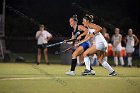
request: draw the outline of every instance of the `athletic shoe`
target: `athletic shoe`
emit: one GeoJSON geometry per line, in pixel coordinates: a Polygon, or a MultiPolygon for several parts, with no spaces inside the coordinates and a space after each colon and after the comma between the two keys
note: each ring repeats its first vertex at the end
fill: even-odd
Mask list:
{"type": "Polygon", "coordinates": [[[91,70],[85,69],[84,73],[83,71],[82,74],[83,76],[88,75],[92,75],[91,72],[91,70]]]}
{"type": "Polygon", "coordinates": [[[95,75],[95,71],[93,70],[91,70],[91,75],[95,75]]]}
{"type": "Polygon", "coordinates": [[[110,76],[116,76],[117,74],[114,70],[113,72],[108,75],[110,76]]]}
{"type": "Polygon", "coordinates": [[[41,63],[37,62],[37,66],[38,65],[41,63]]]}
{"type": "Polygon", "coordinates": [[[75,75],[74,71],[69,71],[64,73],[67,75],[75,76],[73,75],[75,75]]]}
{"type": "Polygon", "coordinates": [[[48,65],[50,65],[50,63],[48,62],[45,63],[48,65]]]}
{"type": "Polygon", "coordinates": [[[85,63],[80,63],[80,66],[85,66],[85,63]]]}

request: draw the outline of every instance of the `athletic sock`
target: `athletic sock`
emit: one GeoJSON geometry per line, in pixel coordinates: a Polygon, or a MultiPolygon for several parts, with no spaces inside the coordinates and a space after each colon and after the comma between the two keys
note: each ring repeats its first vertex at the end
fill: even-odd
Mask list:
{"type": "Polygon", "coordinates": [[[104,60],[102,60],[102,66],[106,69],[111,73],[114,71],[112,67],[104,60]]]}
{"type": "Polygon", "coordinates": [[[75,70],[77,63],[77,58],[73,59],[72,60],[71,67],[71,71],[75,71],[75,70]]]}
{"type": "Polygon", "coordinates": [[[118,64],[118,57],[114,57],[114,62],[117,67],[118,64]]]}
{"type": "Polygon", "coordinates": [[[87,70],[90,70],[90,62],[89,57],[84,57],[84,60],[86,67],[87,70]]]}
{"type": "Polygon", "coordinates": [[[132,57],[128,57],[128,65],[132,66],[132,57]]]}
{"type": "Polygon", "coordinates": [[[124,65],[124,61],[123,57],[121,57],[119,58],[122,66],[124,65]]]}
{"type": "Polygon", "coordinates": [[[108,58],[107,55],[105,58],[104,56],[104,59],[107,63],[108,58]]]}
{"type": "Polygon", "coordinates": [[[90,70],[93,70],[92,66],[90,66],[90,70]]]}

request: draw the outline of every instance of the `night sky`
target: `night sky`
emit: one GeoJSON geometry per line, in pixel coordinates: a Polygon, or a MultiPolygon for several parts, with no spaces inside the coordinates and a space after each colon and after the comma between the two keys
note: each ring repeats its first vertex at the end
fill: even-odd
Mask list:
{"type": "Polygon", "coordinates": [[[51,33],[55,36],[70,36],[70,29],[71,31],[69,24],[69,17],[73,15],[73,14],[77,14],[79,19],[79,25],[81,22],[82,17],[87,13],[92,13],[95,17],[95,23],[96,23],[102,26],[106,26],[108,29],[109,33],[112,33],[113,27],[120,27],[120,30],[121,28],[123,34],[125,34],[128,28],[133,28],[136,34],[140,34],[139,30],[140,24],[139,19],[140,21],[140,14],[138,2],[134,0],[133,1],[123,0],[6,0],[6,5],[8,6],[6,9],[6,35],[9,36],[17,36],[15,37],[22,36],[29,36],[33,37],[38,29],[38,24],[40,23],[45,25],[51,33]],[[15,11],[8,8],[9,6],[16,10],[20,11],[20,13],[15,11]],[[21,13],[25,14],[24,16],[20,14],[21,13]],[[32,18],[33,20],[29,19],[32,18]],[[21,31],[20,32],[20,33],[17,32],[21,31]]]}

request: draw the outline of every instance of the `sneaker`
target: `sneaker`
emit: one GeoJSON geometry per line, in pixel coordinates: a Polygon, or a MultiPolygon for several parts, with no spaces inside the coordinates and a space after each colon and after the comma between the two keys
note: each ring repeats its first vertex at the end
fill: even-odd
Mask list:
{"type": "Polygon", "coordinates": [[[85,63],[80,63],[80,66],[85,66],[85,63]]]}
{"type": "Polygon", "coordinates": [[[95,75],[95,71],[93,70],[91,70],[91,75],[95,75]]]}
{"type": "Polygon", "coordinates": [[[41,63],[38,62],[35,64],[39,65],[41,63]]]}
{"type": "Polygon", "coordinates": [[[48,65],[50,65],[50,63],[48,62],[45,63],[48,65]]]}
{"type": "Polygon", "coordinates": [[[69,71],[64,73],[67,75],[75,76],[73,75],[75,75],[74,71],[69,71]]]}
{"type": "Polygon", "coordinates": [[[91,75],[91,70],[84,69],[86,70],[83,72],[82,73],[83,76],[87,75],[91,75]]]}
{"type": "Polygon", "coordinates": [[[108,75],[110,76],[116,76],[117,74],[114,70],[113,72],[108,75]]]}

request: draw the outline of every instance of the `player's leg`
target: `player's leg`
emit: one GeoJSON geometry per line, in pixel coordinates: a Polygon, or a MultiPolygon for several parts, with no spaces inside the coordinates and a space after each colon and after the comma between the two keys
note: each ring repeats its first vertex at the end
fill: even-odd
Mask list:
{"type": "Polygon", "coordinates": [[[84,52],[84,50],[82,46],[80,46],[73,52],[72,56],[72,60],[71,71],[74,71],[77,64],[77,56],[78,56],[84,52]]]}
{"type": "Polygon", "coordinates": [[[83,75],[86,75],[91,74],[91,69],[90,62],[89,55],[96,53],[98,50],[97,51],[96,46],[92,46],[86,50],[83,54],[84,58],[84,60],[86,67],[85,71],[81,74],[83,75]]]}
{"type": "Polygon", "coordinates": [[[44,48],[44,53],[45,63],[48,64],[49,64],[48,59],[48,52],[47,54],[48,50],[47,48],[44,48]]]}
{"type": "Polygon", "coordinates": [[[127,56],[128,58],[128,66],[131,67],[132,65],[132,57],[134,50],[134,48],[129,46],[130,47],[126,47],[127,56]]]}
{"type": "Polygon", "coordinates": [[[72,57],[72,59],[71,68],[69,72],[65,72],[65,74],[71,75],[75,75],[75,73],[74,73],[77,63],[77,56],[78,56],[84,52],[84,50],[82,46],[80,46],[73,52],[72,57]]]}
{"type": "Polygon", "coordinates": [[[108,60],[107,51],[106,53],[105,51],[105,56],[104,58],[107,62],[108,60]]]}
{"type": "Polygon", "coordinates": [[[117,66],[118,66],[118,60],[117,51],[113,51],[114,61],[114,65],[117,66]]]}
{"type": "Polygon", "coordinates": [[[79,62],[80,66],[81,66],[85,65],[84,61],[83,52],[80,56],[79,54],[79,62]]]}
{"type": "Polygon", "coordinates": [[[128,66],[131,67],[132,65],[132,53],[127,53],[128,59],[128,66]]]}
{"type": "Polygon", "coordinates": [[[109,75],[112,76],[113,76],[117,75],[113,68],[109,65],[105,58],[106,54],[105,51],[100,51],[100,54],[98,58],[100,59],[98,59],[100,63],[101,63],[103,67],[109,71],[109,75]]]}
{"type": "Polygon", "coordinates": [[[39,65],[41,61],[41,48],[38,48],[37,55],[37,65],[39,65]]]}
{"type": "MultiPolygon", "coordinates": [[[[83,54],[83,52],[80,56],[81,64],[84,65],[85,65],[83,54]]],[[[94,71],[92,66],[90,65],[91,72],[91,75],[95,75],[95,71],[94,71]]],[[[90,64],[91,64],[92,61],[93,63],[93,55],[90,55],[89,57],[90,61],[90,64]]]]}
{"type": "Polygon", "coordinates": [[[124,61],[123,56],[121,52],[121,49],[118,53],[119,59],[122,67],[123,65],[124,67],[124,61]]]}

